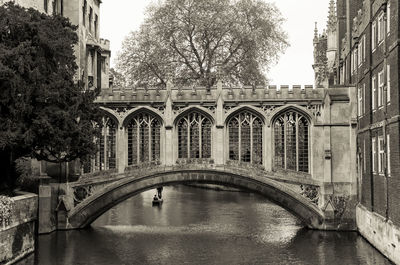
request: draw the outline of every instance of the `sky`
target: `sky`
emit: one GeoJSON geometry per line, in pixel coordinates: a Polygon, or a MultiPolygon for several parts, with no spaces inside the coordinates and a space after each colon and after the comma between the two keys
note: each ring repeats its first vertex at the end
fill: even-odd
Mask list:
{"type": "MultiPolygon", "coordinates": [[[[275,3],[286,20],[282,28],[288,33],[290,46],[280,58],[276,65],[272,65],[270,70],[267,74],[271,84],[282,85],[310,85],[314,83],[314,73],[312,68],[313,60],[313,41],[315,22],[317,22],[320,34],[326,26],[327,18],[328,14],[329,0],[263,0],[265,1],[275,3]]],[[[146,7],[153,0],[103,0],[100,12],[100,37],[111,41],[111,66],[114,66],[114,61],[118,52],[121,48],[122,42],[129,32],[137,30],[144,19],[144,15],[146,7]]]]}

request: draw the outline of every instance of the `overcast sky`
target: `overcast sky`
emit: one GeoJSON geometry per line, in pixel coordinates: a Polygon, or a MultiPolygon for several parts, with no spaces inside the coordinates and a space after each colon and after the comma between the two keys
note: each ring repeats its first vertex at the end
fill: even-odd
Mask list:
{"type": "MultiPolygon", "coordinates": [[[[272,84],[283,85],[298,85],[314,84],[314,75],[312,67],[313,61],[313,45],[314,23],[317,22],[320,33],[326,26],[328,12],[329,0],[264,0],[268,2],[274,2],[281,11],[283,16],[286,20],[283,28],[288,32],[290,45],[291,45],[281,57],[277,65],[273,66],[271,70],[268,74],[272,84]]],[[[122,41],[127,36],[129,32],[138,29],[144,18],[145,7],[153,0],[103,0],[101,7],[100,24],[101,37],[111,41],[112,65],[117,53],[121,48],[122,41]]]]}

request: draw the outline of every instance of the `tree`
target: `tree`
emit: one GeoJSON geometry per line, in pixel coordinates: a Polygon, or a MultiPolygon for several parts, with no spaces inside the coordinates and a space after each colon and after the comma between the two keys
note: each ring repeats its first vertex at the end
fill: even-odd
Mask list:
{"type": "Polygon", "coordinates": [[[2,175],[0,188],[12,188],[15,180],[15,160],[24,156],[30,156],[42,160],[59,163],[70,161],[94,152],[96,144],[93,139],[98,134],[98,130],[93,126],[93,122],[99,122],[98,112],[93,102],[95,95],[88,91],[84,92],[74,80],[77,67],[74,54],[74,45],[79,41],[75,32],[77,28],[70,23],[68,19],[60,16],[49,16],[32,9],[26,9],[16,5],[9,3],[0,7],[0,152],[0,171],[2,175]]]}
{"type": "Polygon", "coordinates": [[[219,70],[226,83],[253,85],[262,84],[267,81],[266,73],[271,63],[275,62],[288,45],[286,36],[281,27],[283,20],[279,11],[274,5],[260,0],[165,0],[152,5],[147,9],[145,20],[138,31],[132,33],[123,41],[123,48],[117,59],[117,70],[122,73],[131,86],[162,86],[166,84],[167,75],[171,74],[175,83],[182,85],[196,84],[210,87],[214,85],[219,70]]]}

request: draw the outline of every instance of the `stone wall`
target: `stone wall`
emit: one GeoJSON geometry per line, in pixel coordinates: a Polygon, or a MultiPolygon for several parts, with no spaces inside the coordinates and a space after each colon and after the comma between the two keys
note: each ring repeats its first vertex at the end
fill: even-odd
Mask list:
{"type": "Polygon", "coordinates": [[[0,264],[10,264],[33,252],[35,248],[35,222],[37,218],[37,210],[38,204],[37,199],[37,195],[29,193],[20,193],[22,194],[13,198],[15,204],[14,205],[10,222],[7,226],[2,225],[0,228],[0,264]]]}
{"type": "Polygon", "coordinates": [[[356,217],[358,229],[361,235],[365,238],[382,253],[396,264],[400,264],[400,227],[395,225],[392,221],[386,219],[380,215],[374,212],[369,211],[363,205],[358,205],[356,212],[356,217]]]}

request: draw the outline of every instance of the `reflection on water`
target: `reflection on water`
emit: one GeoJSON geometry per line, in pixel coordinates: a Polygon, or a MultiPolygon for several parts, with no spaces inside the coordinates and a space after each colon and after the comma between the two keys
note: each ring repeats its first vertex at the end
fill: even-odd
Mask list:
{"type": "Polygon", "coordinates": [[[247,193],[213,191],[182,186],[163,188],[164,204],[160,207],[152,207],[151,201],[155,191],[145,192],[118,205],[95,221],[90,229],[53,233],[49,235],[40,236],[35,260],[35,264],[99,264],[270,264],[382,264],[391,264],[363,239],[355,233],[313,231],[303,228],[300,222],[286,211],[260,196],[247,193]]]}

